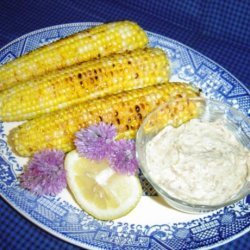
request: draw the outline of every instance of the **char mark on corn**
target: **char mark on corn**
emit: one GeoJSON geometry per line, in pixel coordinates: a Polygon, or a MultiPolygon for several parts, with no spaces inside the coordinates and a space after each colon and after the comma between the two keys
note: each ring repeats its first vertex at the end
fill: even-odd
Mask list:
{"type": "MultiPolygon", "coordinates": [[[[163,83],[165,84],[156,85],[135,90],[124,92],[96,100],[83,103],[46,115],[34,119],[23,124],[11,131],[9,139],[11,144],[16,152],[22,156],[29,156],[40,150],[51,148],[60,149],[66,152],[74,149],[74,134],[79,130],[87,127],[93,124],[97,124],[101,121],[106,123],[115,125],[118,131],[119,138],[134,138],[136,132],[146,115],[161,104],[173,98],[180,98],[195,97],[199,96],[199,92],[190,85],[179,83],[163,83]]],[[[195,112],[195,107],[190,106],[185,115],[193,116],[195,112]]]]}
{"type": "Polygon", "coordinates": [[[116,54],[98,59],[89,61],[60,70],[52,72],[46,75],[23,83],[1,92],[0,95],[0,120],[5,121],[17,121],[29,119],[83,102],[89,100],[102,97],[120,92],[144,87],[165,82],[169,80],[169,64],[166,54],[161,50],[157,48],[146,48],[120,54],[116,54]]]}
{"type": "Polygon", "coordinates": [[[84,61],[109,55],[115,53],[119,53],[145,47],[148,42],[147,34],[135,23],[128,21],[121,21],[119,22],[109,23],[101,25],[82,31],[39,48],[8,63],[0,67],[0,90],[7,89],[19,83],[55,70],[67,67],[84,61]]]}

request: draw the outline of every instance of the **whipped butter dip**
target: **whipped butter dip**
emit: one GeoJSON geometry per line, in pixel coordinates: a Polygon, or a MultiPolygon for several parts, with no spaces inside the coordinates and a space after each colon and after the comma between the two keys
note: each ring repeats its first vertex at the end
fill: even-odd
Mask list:
{"type": "Polygon", "coordinates": [[[250,182],[250,153],[235,137],[232,131],[229,130],[222,119],[211,122],[194,119],[176,128],[168,126],[161,131],[146,144],[146,158],[148,173],[152,180],[156,183],[171,196],[192,204],[209,205],[217,205],[226,202],[239,192],[248,179],[250,182]]]}

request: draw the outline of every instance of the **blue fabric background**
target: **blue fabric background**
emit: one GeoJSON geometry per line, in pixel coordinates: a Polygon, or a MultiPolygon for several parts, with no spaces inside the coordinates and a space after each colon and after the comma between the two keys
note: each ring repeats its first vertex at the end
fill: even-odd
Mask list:
{"type": "MultiPolygon", "coordinates": [[[[221,65],[247,86],[250,88],[250,0],[244,0],[166,0],[118,0],[114,1],[110,0],[56,0],[52,1],[46,0],[18,0],[0,0],[0,47],[20,36],[31,31],[53,25],[73,22],[96,21],[103,22],[128,19],[138,22],[144,29],[158,33],[177,40],[199,51],[221,65]]],[[[53,237],[26,220],[0,198],[0,249],[15,250],[24,249],[65,249],[69,250],[79,248],[53,237]]],[[[250,249],[250,237],[247,233],[239,239],[218,248],[219,249],[250,249]]]]}

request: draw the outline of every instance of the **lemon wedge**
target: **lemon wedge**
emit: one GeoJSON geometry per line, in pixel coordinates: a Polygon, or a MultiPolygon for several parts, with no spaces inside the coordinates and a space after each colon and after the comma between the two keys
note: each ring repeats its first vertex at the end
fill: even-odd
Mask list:
{"type": "Polygon", "coordinates": [[[75,199],[82,209],[96,218],[102,220],[110,220],[119,218],[129,213],[134,208],[135,208],[141,197],[142,193],[142,189],[139,180],[136,176],[129,176],[120,174],[114,171],[109,165],[107,161],[96,162],[79,156],[75,150],[67,154],[65,161],[65,165],[68,185],[75,198],[75,199]]]}

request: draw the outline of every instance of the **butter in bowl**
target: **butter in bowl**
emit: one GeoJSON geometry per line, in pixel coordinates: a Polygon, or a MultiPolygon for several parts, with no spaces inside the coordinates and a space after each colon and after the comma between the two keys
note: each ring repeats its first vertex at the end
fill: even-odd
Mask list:
{"type": "Polygon", "coordinates": [[[137,133],[136,144],[136,148],[137,158],[142,172],[155,189],[164,199],[168,204],[181,211],[192,213],[198,213],[211,211],[225,206],[235,202],[245,197],[250,191],[250,119],[237,110],[223,103],[216,101],[203,98],[186,99],[174,99],[162,105],[147,116],[137,133]]]}

